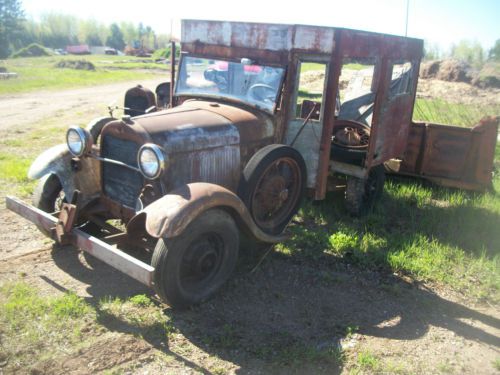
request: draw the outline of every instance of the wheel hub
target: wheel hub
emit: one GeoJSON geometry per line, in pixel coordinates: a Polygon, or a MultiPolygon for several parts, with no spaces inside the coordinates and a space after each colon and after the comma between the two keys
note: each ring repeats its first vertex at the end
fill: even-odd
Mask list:
{"type": "Polygon", "coordinates": [[[288,199],[289,193],[288,188],[287,190],[286,188],[281,191],[280,191],[278,195],[278,199],[282,202],[286,201],[288,199]]]}

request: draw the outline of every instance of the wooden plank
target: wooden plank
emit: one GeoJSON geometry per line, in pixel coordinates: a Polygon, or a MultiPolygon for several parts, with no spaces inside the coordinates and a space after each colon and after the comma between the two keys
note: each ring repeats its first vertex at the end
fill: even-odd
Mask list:
{"type": "MultiPolygon", "coordinates": [[[[72,244],[101,260],[107,264],[150,287],[153,285],[153,278],[154,268],[149,265],[102,241],[86,233],[79,229],[75,228],[70,233],[72,235],[72,244]]],[[[49,230],[54,227],[58,219],[47,213],[32,206],[13,196],[6,196],[6,207],[10,210],[29,220],[35,224],[49,230]]]]}

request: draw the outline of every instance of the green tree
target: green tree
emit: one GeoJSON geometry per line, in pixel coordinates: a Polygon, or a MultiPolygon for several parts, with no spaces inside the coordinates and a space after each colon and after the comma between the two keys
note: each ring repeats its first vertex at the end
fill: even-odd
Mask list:
{"type": "Polygon", "coordinates": [[[113,23],[110,27],[110,34],[108,37],[106,41],[106,45],[107,45],[118,50],[123,50],[126,44],[124,40],[124,37],[122,32],[119,26],[115,23],[113,23]]]}
{"type": "Polygon", "coordinates": [[[497,39],[494,46],[489,50],[488,58],[491,60],[496,61],[500,61],[500,39],[497,39]]]}
{"type": "Polygon", "coordinates": [[[470,64],[478,68],[480,68],[484,63],[484,50],[479,42],[475,41],[462,40],[457,44],[452,46],[451,55],[454,58],[465,61],[470,64]]]}
{"type": "Polygon", "coordinates": [[[427,60],[439,60],[443,55],[443,54],[438,44],[429,42],[430,41],[426,40],[424,42],[424,59],[427,60]]]}
{"type": "Polygon", "coordinates": [[[11,52],[11,46],[18,47],[17,44],[21,38],[24,18],[24,13],[21,7],[21,4],[19,0],[0,0],[0,58],[5,58],[9,56],[11,52]]]}

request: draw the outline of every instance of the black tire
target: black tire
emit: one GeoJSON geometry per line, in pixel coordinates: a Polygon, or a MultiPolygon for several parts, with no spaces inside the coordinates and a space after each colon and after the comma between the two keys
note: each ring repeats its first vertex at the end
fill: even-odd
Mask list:
{"type": "MultiPolygon", "coordinates": [[[[61,210],[62,204],[66,201],[63,189],[58,176],[54,174],[48,174],[41,178],[33,193],[32,200],[32,205],[45,212],[52,213],[61,210]]],[[[98,225],[80,218],[76,223],[78,227],[87,233],[99,238],[102,233],[101,229],[98,225]]],[[[47,236],[51,237],[51,233],[42,228],[37,226],[39,230],[47,236]]]]}
{"type": "Polygon", "coordinates": [[[258,151],[250,160],[244,169],[239,190],[239,195],[248,209],[257,226],[265,232],[272,235],[281,233],[298,210],[305,191],[307,173],[305,163],[300,153],[295,149],[289,146],[274,144],[265,147],[258,151]]]}
{"type": "Polygon", "coordinates": [[[368,141],[371,129],[366,125],[356,121],[346,120],[337,120],[333,132],[334,135],[338,131],[348,127],[355,129],[359,129],[358,132],[361,131],[360,135],[364,135],[366,138],[362,145],[356,146],[351,146],[341,143],[334,137],[333,137],[331,146],[330,159],[333,160],[351,164],[362,165],[367,155],[368,141]]]}
{"type": "Polygon", "coordinates": [[[331,150],[330,159],[336,161],[352,164],[361,165],[363,164],[367,154],[366,150],[351,148],[331,143],[331,150]]]}
{"type": "Polygon", "coordinates": [[[35,189],[32,198],[32,204],[43,211],[51,213],[59,210],[62,204],[63,197],[61,196],[62,192],[62,186],[58,177],[54,174],[48,174],[39,180],[38,184],[35,189]]]}
{"type": "Polygon", "coordinates": [[[86,128],[91,134],[93,138],[94,143],[97,144],[98,140],[99,137],[103,127],[109,122],[115,120],[115,118],[111,117],[100,117],[102,118],[97,118],[93,120],[87,124],[86,128]]]}
{"type": "MultiPolygon", "coordinates": [[[[52,213],[60,209],[64,200],[62,186],[58,177],[54,174],[48,174],[40,179],[33,193],[32,200],[32,205],[45,212],[52,213]]],[[[50,237],[52,234],[41,227],[37,227],[41,232],[50,237]]]]}
{"type": "Polygon", "coordinates": [[[232,217],[225,211],[218,209],[212,209],[203,213],[189,224],[181,235],[169,239],[165,238],[159,239],[155,248],[152,259],[152,265],[155,269],[154,274],[154,287],[156,292],[166,303],[175,308],[184,308],[204,301],[216,292],[227,280],[235,267],[238,255],[239,235],[238,229],[232,217]]]}
{"type": "Polygon", "coordinates": [[[377,165],[370,170],[368,178],[366,180],[349,176],[347,180],[345,195],[345,202],[347,211],[354,216],[361,216],[371,211],[374,205],[381,195],[382,194],[385,181],[385,171],[383,165],[377,165]]]}

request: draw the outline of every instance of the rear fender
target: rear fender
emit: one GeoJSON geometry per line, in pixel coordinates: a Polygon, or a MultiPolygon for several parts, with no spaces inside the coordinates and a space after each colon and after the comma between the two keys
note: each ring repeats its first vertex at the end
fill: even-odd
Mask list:
{"type": "Polygon", "coordinates": [[[31,179],[39,179],[48,174],[54,174],[58,177],[60,181],[67,200],[71,202],[73,193],[76,189],[81,192],[82,204],[91,199],[99,192],[100,181],[99,178],[99,164],[97,160],[89,158],[84,158],[80,159],[80,168],[77,172],[73,170],[71,161],[73,157],[70,153],[66,144],[60,144],[48,149],[38,156],[32,164],[27,175],[31,179]]]}
{"type": "Polygon", "coordinates": [[[182,233],[191,222],[203,212],[215,207],[224,209],[231,214],[240,229],[258,241],[268,243],[276,243],[288,238],[284,235],[271,236],[265,233],[256,226],[245,205],[239,197],[229,190],[218,185],[207,183],[191,183],[183,186],[162,197],[148,206],[131,219],[127,226],[128,233],[140,231],[143,227],[151,237],[159,238],[164,237],[168,238],[177,236],[182,233]]]}

